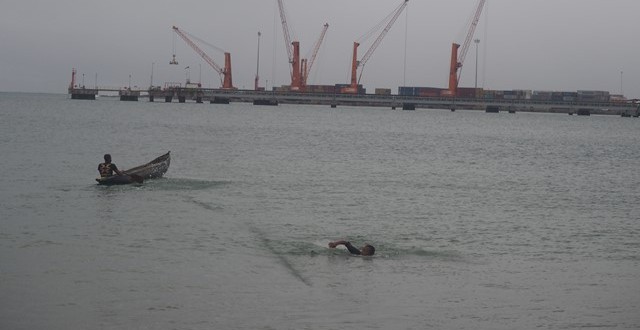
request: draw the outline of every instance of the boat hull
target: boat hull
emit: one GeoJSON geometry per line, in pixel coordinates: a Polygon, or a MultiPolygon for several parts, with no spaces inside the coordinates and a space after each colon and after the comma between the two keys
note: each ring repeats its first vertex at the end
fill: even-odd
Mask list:
{"type": "Polygon", "coordinates": [[[130,184],[136,182],[129,176],[125,176],[115,175],[113,176],[101,178],[96,178],[96,181],[101,185],[117,185],[130,184]]]}

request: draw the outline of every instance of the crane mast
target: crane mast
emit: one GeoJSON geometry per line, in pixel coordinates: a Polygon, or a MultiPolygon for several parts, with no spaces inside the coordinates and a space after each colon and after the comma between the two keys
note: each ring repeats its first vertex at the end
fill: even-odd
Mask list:
{"type": "Polygon", "coordinates": [[[407,5],[409,0],[404,0],[393,13],[393,15],[383,30],[360,60],[357,60],[357,50],[360,44],[360,43],[354,41],[353,48],[353,52],[351,70],[351,79],[350,86],[343,89],[342,93],[357,93],[359,80],[362,75],[362,69],[359,76],[357,76],[357,71],[358,67],[364,68],[365,65],[388,32],[407,5]]]}
{"type": "Polygon", "coordinates": [[[316,58],[329,26],[326,22],[321,32],[320,36],[315,44],[309,61],[303,60],[304,66],[302,83],[305,87],[307,84],[307,80],[316,58]]]}
{"type": "Polygon", "coordinates": [[[232,82],[231,62],[231,58],[230,53],[224,51],[225,60],[225,64],[224,69],[215,63],[211,57],[207,54],[196,44],[189,38],[190,34],[185,31],[180,30],[178,27],[174,26],[173,27],[174,32],[179,36],[219,74],[221,78],[222,88],[225,89],[234,89],[232,82]]]}
{"type": "Polygon", "coordinates": [[[460,50],[461,45],[456,43],[452,43],[449,80],[449,92],[452,96],[456,96],[462,67],[471,43],[473,36],[481,15],[486,0],[479,0],[478,5],[467,34],[460,50]]]}

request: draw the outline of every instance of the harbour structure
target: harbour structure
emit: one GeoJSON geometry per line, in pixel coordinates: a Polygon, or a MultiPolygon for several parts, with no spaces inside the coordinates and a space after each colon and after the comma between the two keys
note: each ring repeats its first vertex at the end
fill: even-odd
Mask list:
{"type": "Polygon", "coordinates": [[[74,99],[95,100],[97,95],[99,91],[95,87],[94,89],[88,88],[84,84],[80,85],[76,82],[76,76],[77,72],[74,67],[72,70],[72,76],[71,81],[68,88],[68,92],[73,100],[74,99]]]}
{"type": "MultiPolygon", "coordinates": [[[[224,68],[220,67],[214,60],[195,43],[192,39],[196,39],[206,44],[207,43],[189,33],[173,25],[173,31],[185,41],[196,53],[202,57],[204,61],[212,67],[221,77],[221,81],[222,89],[234,89],[232,78],[231,57],[231,53],[221,50],[224,54],[225,61],[224,68]]],[[[177,64],[175,57],[175,51],[173,57],[169,64],[177,64]]],[[[209,45],[214,48],[219,49],[217,46],[209,45]]],[[[188,81],[187,84],[191,82],[188,81]]]]}
{"type": "Polygon", "coordinates": [[[325,37],[329,24],[325,23],[320,35],[313,48],[310,62],[309,60],[300,57],[300,43],[297,39],[292,41],[291,36],[292,34],[288,24],[287,17],[284,5],[283,0],[279,0],[277,1],[283,32],[283,36],[290,66],[291,82],[288,88],[291,91],[300,92],[304,92],[306,89],[307,80],[309,73],[312,68],[321,45],[325,37]]]}
{"type": "MultiPolygon", "coordinates": [[[[187,103],[185,102],[225,104],[233,102],[244,102],[256,105],[303,104],[327,105],[332,107],[349,106],[385,107],[395,109],[414,110],[420,108],[482,110],[488,112],[544,112],[574,114],[600,114],[621,115],[627,117],[637,117],[640,111],[640,100],[622,101],[611,101],[608,92],[588,91],[543,93],[536,91],[464,91],[470,95],[479,95],[483,97],[450,97],[437,95],[442,89],[414,87],[398,87],[398,94],[392,94],[390,88],[377,88],[374,94],[352,94],[339,92],[345,85],[310,87],[314,92],[303,93],[288,91],[276,91],[203,88],[197,84],[182,85],[178,83],[166,83],[163,89],[158,86],[147,89],[124,88],[118,89],[97,87],[91,90],[94,96],[101,92],[118,92],[122,101],[138,101],[138,97],[146,97],[151,102],[157,101],[187,103]],[[558,95],[564,95],[562,100],[558,95]]],[[[88,89],[81,87],[68,89],[73,99],[80,99],[72,95],[84,95],[88,89]]]]}
{"type": "Polygon", "coordinates": [[[453,96],[454,97],[458,96],[458,86],[462,68],[472,40],[486,0],[479,0],[476,10],[471,21],[464,41],[462,45],[455,43],[452,44],[449,77],[449,86],[447,91],[443,95],[453,96]]]}
{"type": "MultiPolygon", "coordinates": [[[[349,85],[341,89],[341,93],[359,94],[363,93],[359,82],[363,72],[365,65],[380,44],[399,16],[406,7],[409,0],[403,0],[401,4],[388,16],[388,22],[369,48],[359,61],[358,58],[358,47],[360,46],[360,42],[354,41],[353,46],[353,50],[351,66],[351,79],[349,85]],[[356,71],[360,68],[360,74],[356,71]]],[[[370,33],[366,34],[370,36],[370,33]]]]}
{"type": "Polygon", "coordinates": [[[440,96],[434,97],[388,94],[386,89],[380,89],[378,94],[313,93],[305,93],[241,90],[227,91],[218,89],[204,90],[204,100],[212,100],[218,98],[227,99],[231,102],[252,102],[258,100],[270,101],[273,105],[280,104],[307,104],[328,105],[332,107],[343,106],[355,106],[384,107],[395,109],[414,110],[418,108],[445,109],[456,109],[481,110],[485,111],[489,108],[512,113],[517,111],[526,112],[543,112],[573,114],[577,114],[580,110],[595,114],[621,115],[625,113],[633,113],[635,117],[640,111],[640,99],[633,102],[589,101],[562,101],[527,99],[516,99],[453,98],[440,96]]]}
{"type": "Polygon", "coordinates": [[[199,84],[191,83],[188,78],[184,85],[180,83],[165,83],[164,87],[150,85],[148,90],[135,88],[98,88],[96,79],[96,88],[87,88],[83,84],[76,84],[76,70],[72,69],[72,80],[69,86],[69,93],[73,99],[95,99],[100,92],[118,92],[122,101],[137,101],[140,96],[147,96],[151,102],[162,99],[166,102],[186,102],[192,100],[198,103],[208,101],[212,103],[251,102],[257,105],[276,105],[280,103],[311,103],[336,105],[368,105],[410,108],[431,107],[485,109],[491,112],[506,110],[510,112],[531,110],[536,111],[540,110],[579,113],[578,106],[585,105],[581,109],[597,112],[609,108],[627,114],[637,113],[636,102],[626,100],[622,95],[612,95],[604,91],[581,91],[569,92],[559,91],[491,90],[480,88],[467,88],[459,86],[461,70],[486,0],[479,0],[462,46],[454,42],[452,48],[448,88],[400,86],[394,96],[389,88],[376,88],[374,94],[369,94],[360,83],[363,66],[407,5],[408,0],[404,0],[379,26],[386,26],[360,61],[357,55],[359,42],[354,42],[350,84],[312,85],[307,84],[309,74],[325,36],[329,25],[325,24],[314,47],[309,61],[300,58],[298,41],[292,41],[282,0],[277,0],[288,57],[291,64],[291,84],[266,91],[258,84],[260,37],[258,32],[258,57],[253,94],[238,90],[233,86],[230,54],[174,26],[173,57],[169,64],[177,65],[175,46],[176,35],[180,37],[221,76],[221,89],[205,89],[199,84]],[[222,51],[225,56],[224,69],[216,64],[212,57],[203,51],[194,40],[222,51]],[[356,99],[340,94],[360,95],[356,99]],[[529,108],[522,104],[532,104],[529,108]]]}
{"type": "Polygon", "coordinates": [[[95,100],[100,92],[117,92],[121,101],[138,101],[138,97],[141,95],[141,91],[135,88],[133,90],[130,86],[121,88],[117,87],[98,87],[97,85],[93,88],[87,88],[83,81],[82,84],[77,83],[76,78],[77,71],[73,67],[71,81],[68,88],[68,93],[72,99],[89,100],[95,100]]]}

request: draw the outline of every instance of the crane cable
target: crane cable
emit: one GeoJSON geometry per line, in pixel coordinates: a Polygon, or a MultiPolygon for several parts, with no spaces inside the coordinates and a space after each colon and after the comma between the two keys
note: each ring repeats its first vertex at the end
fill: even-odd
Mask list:
{"type": "Polygon", "coordinates": [[[359,43],[363,43],[367,41],[369,39],[378,31],[383,28],[383,27],[394,15],[398,10],[400,7],[404,5],[404,2],[398,6],[384,18],[380,21],[373,27],[358,38],[356,39],[359,43]]]}
{"type": "Polygon", "coordinates": [[[200,38],[186,31],[182,30],[181,29],[182,32],[191,38],[196,40],[207,46],[212,48],[213,49],[222,53],[223,53],[227,52],[223,49],[207,42],[200,38]]]}

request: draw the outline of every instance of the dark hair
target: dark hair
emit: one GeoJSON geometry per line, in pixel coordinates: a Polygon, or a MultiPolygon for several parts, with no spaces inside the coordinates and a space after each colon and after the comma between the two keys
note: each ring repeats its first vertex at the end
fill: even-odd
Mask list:
{"type": "Polygon", "coordinates": [[[105,154],[104,157],[105,162],[107,162],[107,163],[111,162],[111,155],[109,154],[105,154]]]}
{"type": "Polygon", "coordinates": [[[365,244],[362,249],[362,251],[361,251],[363,255],[371,256],[375,254],[375,247],[369,244],[365,244]],[[365,251],[369,251],[371,253],[365,253],[365,251]]]}

